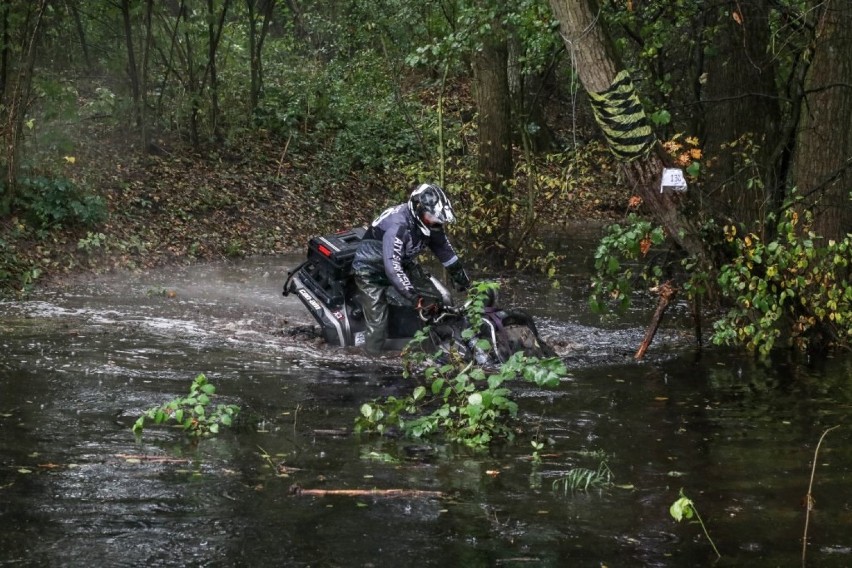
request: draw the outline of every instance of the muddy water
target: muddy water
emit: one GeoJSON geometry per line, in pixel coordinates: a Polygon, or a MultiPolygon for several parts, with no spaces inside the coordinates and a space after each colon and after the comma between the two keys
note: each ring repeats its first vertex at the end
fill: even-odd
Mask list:
{"type": "Polygon", "coordinates": [[[297,255],[91,279],[23,302],[0,304],[0,565],[93,566],[697,566],[714,564],[715,554],[698,524],[676,523],[668,513],[681,488],[693,500],[722,556],[716,566],[800,566],[807,494],[816,442],[827,428],[843,423],[824,438],[815,470],[807,558],[811,566],[852,565],[852,435],[848,426],[852,397],[852,358],[807,362],[777,361],[765,366],[720,350],[695,351],[684,307],[678,305],[643,364],[631,360],[653,306],[646,302],[622,320],[602,322],[585,308],[585,277],[594,235],[581,234],[570,245],[570,269],[559,290],[533,278],[507,278],[501,303],[529,310],[572,372],[554,392],[518,386],[515,392],[527,431],[517,442],[480,455],[454,447],[354,436],[350,429],[361,402],[406,391],[395,361],[374,362],[355,353],[325,348],[297,331],[310,320],[295,298],[279,295],[286,269],[301,260],[297,255]],[[204,372],[224,400],[244,408],[239,427],[194,446],[174,429],[149,428],[138,441],[129,428],[143,410],[185,394],[194,375],[204,372]],[[603,490],[565,492],[560,482],[573,467],[595,469],[605,460],[617,485],[603,490]],[[309,489],[398,489],[440,492],[440,496],[319,496],[291,494],[294,486],[309,489]],[[539,463],[532,460],[531,435],[549,440],[539,463]]]}

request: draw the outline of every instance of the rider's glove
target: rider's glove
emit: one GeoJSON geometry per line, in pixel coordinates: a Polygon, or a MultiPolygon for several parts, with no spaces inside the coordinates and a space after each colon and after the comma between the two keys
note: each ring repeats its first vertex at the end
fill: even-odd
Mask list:
{"type": "Polygon", "coordinates": [[[400,295],[406,300],[412,304],[417,305],[419,299],[418,295],[413,288],[411,289],[405,289],[399,290],[400,295]]]}
{"type": "Polygon", "coordinates": [[[455,291],[460,292],[467,290],[471,283],[470,279],[466,273],[460,260],[457,260],[456,262],[446,268],[450,275],[455,291]]]}

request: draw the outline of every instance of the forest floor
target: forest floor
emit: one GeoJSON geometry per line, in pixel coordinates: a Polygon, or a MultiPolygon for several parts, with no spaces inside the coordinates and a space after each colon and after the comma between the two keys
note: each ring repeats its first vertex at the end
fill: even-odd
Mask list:
{"type": "MultiPolygon", "coordinates": [[[[253,138],[249,143],[227,151],[200,153],[179,145],[156,144],[153,152],[142,152],[120,135],[105,136],[93,133],[61,162],[59,174],[105,199],[109,213],[106,220],[93,228],[56,227],[41,235],[27,226],[27,220],[13,215],[0,221],[0,243],[15,256],[17,266],[38,266],[35,285],[50,286],[73,274],[145,269],[174,263],[286,253],[302,249],[310,236],[366,224],[387,205],[401,201],[410,189],[399,175],[376,176],[356,172],[343,179],[335,178],[307,151],[288,151],[286,144],[271,138],[253,138]]],[[[561,225],[579,220],[608,219],[623,214],[627,197],[613,187],[606,191],[587,186],[564,197],[558,207],[550,207],[542,225],[561,225]]]]}

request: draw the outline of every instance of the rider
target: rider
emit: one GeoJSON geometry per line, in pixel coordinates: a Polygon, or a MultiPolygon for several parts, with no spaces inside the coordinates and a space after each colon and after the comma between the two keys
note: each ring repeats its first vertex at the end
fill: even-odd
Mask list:
{"type": "Polygon", "coordinates": [[[435,184],[423,183],[412,192],[407,202],[386,209],[374,220],[357,248],[353,263],[356,284],[359,292],[358,299],[363,309],[366,326],[366,337],[365,348],[369,354],[376,354],[381,350],[387,336],[388,316],[387,290],[390,285],[416,306],[423,302],[405,270],[412,265],[415,258],[425,247],[429,248],[448,271],[458,292],[464,290],[470,285],[470,280],[443,229],[443,225],[455,221],[452,207],[443,189],[435,184]]]}

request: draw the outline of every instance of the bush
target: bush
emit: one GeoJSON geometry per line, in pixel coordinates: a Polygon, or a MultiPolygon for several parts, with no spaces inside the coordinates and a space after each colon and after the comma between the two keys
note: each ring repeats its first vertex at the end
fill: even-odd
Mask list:
{"type": "Polygon", "coordinates": [[[733,226],[726,227],[726,238],[734,247],[737,254],[731,262],[722,267],[718,282],[724,295],[736,303],[725,316],[715,323],[713,341],[718,344],[740,345],[766,356],[779,339],[785,339],[788,344],[802,350],[821,350],[833,345],[848,345],[852,340],[852,284],[849,279],[852,238],[848,234],[843,240],[820,243],[821,238],[808,230],[809,213],[805,214],[804,227],[799,227],[800,217],[796,211],[789,209],[778,226],[776,239],[766,242],[753,233],[738,237],[733,226]]]}
{"type": "Polygon", "coordinates": [[[21,209],[29,221],[42,231],[55,227],[79,225],[86,227],[91,227],[105,220],[107,216],[107,208],[103,199],[99,196],[88,194],[68,179],[60,178],[33,177],[20,180],[19,194],[15,200],[15,205],[21,209]]]}

